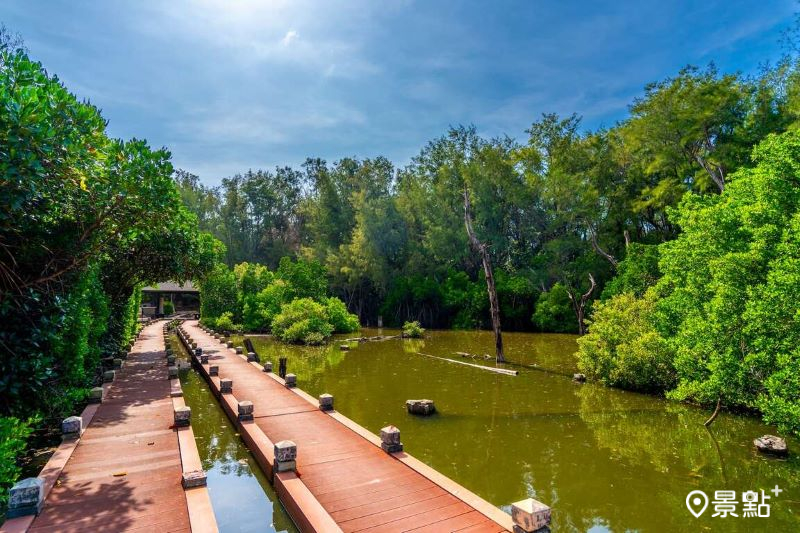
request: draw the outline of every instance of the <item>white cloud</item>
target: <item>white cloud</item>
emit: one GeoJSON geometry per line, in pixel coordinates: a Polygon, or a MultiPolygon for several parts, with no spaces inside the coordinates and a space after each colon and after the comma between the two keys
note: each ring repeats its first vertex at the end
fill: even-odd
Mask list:
{"type": "Polygon", "coordinates": [[[288,46],[295,40],[299,38],[299,33],[295,30],[289,30],[282,39],[281,43],[284,47],[288,46]]]}

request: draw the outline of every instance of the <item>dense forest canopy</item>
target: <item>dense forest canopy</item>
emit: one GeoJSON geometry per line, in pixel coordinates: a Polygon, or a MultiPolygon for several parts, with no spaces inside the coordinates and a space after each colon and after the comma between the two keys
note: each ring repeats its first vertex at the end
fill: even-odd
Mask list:
{"type": "MultiPolygon", "coordinates": [[[[331,288],[365,324],[375,324],[380,315],[386,324],[398,325],[408,320],[419,320],[427,327],[486,327],[490,318],[480,257],[471,251],[464,227],[464,190],[469,190],[476,237],[486,244],[493,264],[504,329],[579,332],[594,300],[609,297],[625,287],[615,276],[629,251],[649,255],[640,248],[675,239],[681,227],[668,213],[686,194],[717,195],[724,190],[733,172],[752,164],[751,151],[767,135],[793,129],[798,117],[800,80],[795,59],[789,56],[755,76],[720,73],[714,66],[684,68],[674,76],[652,84],[630,106],[630,116],[613,127],[590,131],[582,130],[580,117],[545,114],[532,124],[523,143],[509,138],[482,139],[474,127],[455,127],[423,147],[409,165],[399,168],[382,156],[363,159],[347,157],[332,163],[309,157],[300,169],[251,170],[222,180],[220,187],[205,187],[197,176],[178,170],[174,176],[185,204],[199,218],[200,226],[226,244],[226,263],[257,262],[274,269],[284,256],[319,262],[324,268],[331,288]]],[[[627,283],[638,283],[629,274],[627,283]]]]}

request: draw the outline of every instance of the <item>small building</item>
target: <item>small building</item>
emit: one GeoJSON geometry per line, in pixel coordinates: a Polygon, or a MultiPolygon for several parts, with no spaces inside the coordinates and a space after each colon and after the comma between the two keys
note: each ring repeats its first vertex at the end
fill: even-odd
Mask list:
{"type": "Polygon", "coordinates": [[[199,290],[195,287],[191,281],[181,284],[169,281],[160,283],[153,286],[147,286],[142,289],[141,315],[144,317],[156,317],[164,315],[164,302],[171,302],[175,313],[199,313],[200,305],[200,297],[199,290]]]}

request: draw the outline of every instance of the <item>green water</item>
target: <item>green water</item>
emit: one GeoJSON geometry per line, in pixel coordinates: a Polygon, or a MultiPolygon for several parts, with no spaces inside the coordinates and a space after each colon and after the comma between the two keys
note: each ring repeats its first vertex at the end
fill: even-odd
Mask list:
{"type": "MultiPolygon", "coordinates": [[[[207,475],[208,490],[220,532],[276,532],[281,531],[297,532],[296,528],[279,501],[274,490],[241,440],[204,381],[188,364],[182,365],[179,373],[185,401],[192,410],[192,426],[202,463],[207,475]]],[[[173,336],[173,346],[177,353],[186,356],[177,340],[173,336]]]]}
{"type": "MultiPolygon", "coordinates": [[[[490,332],[433,331],[423,340],[395,340],[350,344],[351,351],[339,351],[340,339],[325,347],[299,347],[282,345],[267,337],[251,337],[263,360],[271,359],[277,369],[278,355],[288,356],[288,371],[297,374],[299,386],[311,394],[332,393],[338,410],[374,432],[388,424],[398,425],[407,451],[501,508],[530,495],[552,506],[554,531],[800,531],[800,461],[794,456],[787,460],[765,458],[753,452],[752,438],[777,431],[750,417],[722,413],[709,431],[702,424],[709,414],[706,410],[591,384],[573,384],[575,337],[569,335],[504,333],[507,359],[537,368],[519,367],[519,376],[500,375],[419,355],[415,352],[463,360],[453,352],[492,353],[493,339],[490,332]],[[777,483],[785,492],[771,499],[771,518],[713,517],[713,505],[697,520],[685,507],[686,494],[695,489],[706,490],[711,500],[715,490],[736,490],[741,511],[741,491],[773,488],[777,483]],[[405,413],[405,399],[426,398],[434,400],[440,413],[430,418],[419,418],[405,413]]],[[[362,330],[361,335],[394,334],[396,330],[362,330]]],[[[800,441],[789,440],[790,449],[800,452],[800,441]]]]}

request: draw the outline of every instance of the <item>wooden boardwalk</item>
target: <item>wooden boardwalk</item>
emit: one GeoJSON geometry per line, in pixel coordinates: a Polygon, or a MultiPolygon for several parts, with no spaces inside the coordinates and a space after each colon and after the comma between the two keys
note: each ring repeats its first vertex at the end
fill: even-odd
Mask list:
{"type": "Polygon", "coordinates": [[[316,400],[298,389],[286,389],[283,380],[225,346],[199,327],[196,321],[185,322],[182,329],[209,357],[209,362],[199,366],[231,418],[236,419],[237,401],[250,400],[254,406],[254,421],[236,422],[241,434],[269,477],[274,477],[277,491],[288,511],[303,530],[325,531],[436,532],[458,531],[469,532],[491,532],[508,531],[513,527],[510,516],[403,452],[388,454],[381,449],[378,437],[336,412],[320,412],[316,400]],[[273,474],[274,457],[271,443],[291,439],[297,446],[297,472],[273,474]],[[220,394],[220,378],[233,379],[232,394],[220,394]],[[215,377],[209,375],[210,366],[217,366],[219,375],[215,377]]]}
{"type": "Polygon", "coordinates": [[[191,428],[174,428],[173,423],[173,408],[183,405],[177,380],[168,378],[162,330],[163,322],[157,322],[144,328],[121,370],[117,370],[113,383],[106,384],[103,403],[89,406],[82,416],[85,422],[91,421],[79,440],[63,443],[41,474],[45,481],[46,501],[38,517],[25,517],[8,520],[0,530],[5,531],[57,532],[96,531],[136,531],[183,532],[216,531],[216,525],[205,486],[184,490],[182,483],[182,472],[200,469],[200,463],[191,428]]]}

